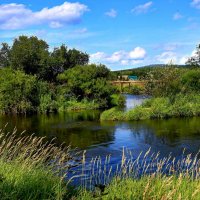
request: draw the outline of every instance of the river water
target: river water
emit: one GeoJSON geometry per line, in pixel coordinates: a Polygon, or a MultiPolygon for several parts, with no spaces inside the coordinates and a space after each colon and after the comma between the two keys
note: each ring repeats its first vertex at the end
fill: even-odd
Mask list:
{"type": "MultiPolygon", "coordinates": [[[[34,133],[39,136],[45,136],[49,139],[56,138],[57,143],[63,143],[70,144],[74,147],[77,147],[81,150],[87,150],[86,156],[88,160],[96,156],[104,157],[107,155],[112,155],[112,165],[120,162],[123,147],[130,149],[135,157],[137,157],[141,151],[146,152],[150,147],[152,152],[160,152],[161,157],[167,156],[170,152],[174,156],[178,157],[182,155],[183,150],[194,155],[200,150],[200,117],[192,118],[171,119],[165,120],[152,120],[128,122],[100,122],[99,119],[101,111],[86,111],[82,112],[70,112],[59,114],[44,115],[24,116],[0,116],[0,127],[1,127],[8,123],[7,129],[12,130],[15,126],[19,132],[26,130],[26,134],[30,134],[34,133]]],[[[127,95],[127,100],[126,107],[129,109],[143,102],[145,98],[144,96],[137,96],[127,95]]]]}

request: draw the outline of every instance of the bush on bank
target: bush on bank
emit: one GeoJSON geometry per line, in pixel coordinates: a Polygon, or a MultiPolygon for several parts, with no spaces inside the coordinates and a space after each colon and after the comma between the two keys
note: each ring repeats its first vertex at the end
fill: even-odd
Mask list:
{"type": "Polygon", "coordinates": [[[184,177],[181,175],[177,176],[168,176],[170,177],[162,176],[164,177],[158,176],[144,176],[139,179],[126,179],[122,180],[117,178],[113,180],[109,186],[105,190],[103,193],[97,193],[87,191],[83,191],[77,198],[77,200],[89,200],[97,198],[104,200],[117,199],[125,200],[130,199],[144,199],[159,200],[163,199],[184,200],[196,200],[200,199],[200,180],[196,179],[194,180],[188,177],[184,177]]]}
{"type": "Polygon", "coordinates": [[[200,91],[200,69],[199,67],[195,68],[179,68],[175,66],[167,66],[165,67],[152,69],[151,73],[150,71],[147,77],[146,92],[155,97],[168,97],[176,95],[180,93],[182,93],[186,95],[189,93],[195,92],[199,93],[200,91]]]}
{"type": "Polygon", "coordinates": [[[125,112],[120,109],[116,107],[109,110],[105,111],[101,114],[101,120],[104,121],[108,120],[112,121],[123,120],[128,121],[135,120],[156,119],[164,119],[174,117],[185,117],[200,116],[200,94],[190,94],[186,95],[181,94],[177,95],[172,98],[166,97],[154,98],[147,100],[141,105],[134,108],[126,112],[125,112]]]}
{"type": "Polygon", "coordinates": [[[5,114],[11,113],[16,114],[21,113],[19,114],[34,113],[34,112],[45,113],[72,110],[87,110],[103,108],[107,108],[113,105],[112,99],[111,95],[115,93],[115,89],[106,81],[109,71],[103,66],[90,65],[88,66],[78,66],[73,68],[68,71],[70,72],[65,72],[58,77],[60,84],[51,83],[44,81],[40,80],[35,76],[26,74],[22,71],[16,70],[9,68],[4,68],[0,69],[0,113],[5,114]]]}

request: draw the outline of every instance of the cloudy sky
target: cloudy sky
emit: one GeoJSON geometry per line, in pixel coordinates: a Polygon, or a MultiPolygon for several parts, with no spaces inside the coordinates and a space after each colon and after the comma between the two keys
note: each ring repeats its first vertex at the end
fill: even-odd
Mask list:
{"type": "Polygon", "coordinates": [[[67,1],[59,0],[0,0],[0,42],[7,42],[11,45],[14,38],[20,35],[35,35],[49,43],[51,48],[55,47],[64,43],[71,48],[74,47],[90,54],[90,60],[94,63],[103,63],[113,70],[118,69],[132,68],[149,64],[169,63],[172,59],[173,63],[184,64],[188,57],[192,55],[196,45],[200,43],[200,0],[118,0],[71,0],[67,1]]]}

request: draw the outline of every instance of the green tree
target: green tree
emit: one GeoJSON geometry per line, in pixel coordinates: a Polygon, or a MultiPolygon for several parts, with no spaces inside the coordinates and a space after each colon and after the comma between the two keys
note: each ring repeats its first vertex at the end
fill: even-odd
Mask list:
{"type": "Polygon", "coordinates": [[[181,78],[181,82],[183,86],[183,88],[182,86],[184,92],[200,92],[200,69],[191,69],[193,70],[189,70],[185,73],[183,75],[181,78]]]}
{"type": "Polygon", "coordinates": [[[65,71],[63,70],[67,70],[76,66],[77,65],[84,65],[88,64],[89,60],[89,55],[78,50],[74,49],[71,50],[71,49],[68,50],[67,46],[63,45],[59,46],[61,47],[54,48],[53,52],[50,55],[48,65],[49,63],[49,67],[45,70],[47,71],[45,79],[48,80],[50,80],[55,83],[57,75],[63,72],[65,71]]]}
{"type": "Polygon", "coordinates": [[[57,69],[57,70],[63,72],[65,68],[66,70],[68,67],[68,50],[66,46],[64,45],[59,46],[61,47],[55,48],[54,48],[53,52],[51,54],[51,66],[52,66],[57,69]]]}
{"type": "Polygon", "coordinates": [[[0,67],[6,67],[10,66],[10,47],[7,43],[3,43],[1,44],[0,55],[0,67]]]}
{"type": "Polygon", "coordinates": [[[21,37],[15,39],[13,45],[11,49],[11,65],[13,69],[18,70],[22,70],[27,74],[35,75],[36,74],[39,78],[43,78],[48,68],[48,58],[49,54],[48,49],[48,45],[45,41],[41,40],[34,36],[30,37],[24,36],[19,36],[21,37]]]}
{"type": "Polygon", "coordinates": [[[7,113],[23,113],[36,111],[37,107],[38,105],[39,107],[39,91],[38,82],[35,76],[27,75],[21,71],[13,70],[9,68],[3,68],[5,69],[0,69],[0,112],[7,113]]]}
{"type": "Polygon", "coordinates": [[[105,107],[109,105],[111,100],[110,95],[113,94],[114,90],[113,88],[107,81],[110,72],[105,66],[101,65],[97,66],[93,64],[92,65],[78,66],[77,66],[66,71],[58,76],[58,80],[65,84],[64,88],[65,86],[66,88],[66,92],[65,96],[77,97],[79,101],[85,98],[96,101],[103,107],[105,107]]]}
{"type": "Polygon", "coordinates": [[[54,49],[52,53],[51,52],[51,57],[52,61],[54,64],[59,70],[63,70],[63,71],[68,69],[71,68],[75,67],[77,65],[84,65],[88,64],[89,60],[89,55],[78,50],[74,49],[70,49],[68,50],[67,46],[63,45],[59,46],[61,47],[55,48],[54,49]]]}
{"type": "Polygon", "coordinates": [[[72,68],[76,66],[77,65],[87,65],[89,61],[89,55],[86,53],[84,53],[75,49],[70,49],[67,54],[68,56],[68,64],[67,68],[64,69],[71,68],[72,68]]]}
{"type": "Polygon", "coordinates": [[[162,67],[157,67],[152,70],[152,71],[148,73],[148,77],[147,75],[146,78],[148,81],[146,85],[146,92],[154,96],[171,96],[181,92],[182,87],[180,79],[181,75],[182,74],[183,74],[184,69],[181,69],[176,66],[172,65],[168,66],[162,67]]]}

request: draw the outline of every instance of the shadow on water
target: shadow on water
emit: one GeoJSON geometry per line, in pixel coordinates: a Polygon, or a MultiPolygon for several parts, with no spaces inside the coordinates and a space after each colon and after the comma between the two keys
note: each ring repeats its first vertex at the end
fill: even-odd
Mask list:
{"type": "MultiPolygon", "coordinates": [[[[180,159],[184,148],[187,154],[191,153],[193,156],[197,154],[200,149],[200,117],[192,118],[186,118],[162,120],[152,120],[128,122],[99,122],[101,111],[85,111],[83,112],[70,112],[59,114],[43,115],[25,116],[0,116],[0,127],[2,127],[8,122],[7,130],[11,132],[15,126],[17,128],[19,133],[25,130],[27,130],[26,134],[30,134],[34,133],[38,136],[44,136],[48,139],[56,138],[56,142],[59,144],[63,143],[70,144],[74,147],[77,147],[82,150],[86,150],[86,161],[88,162],[93,158],[99,156],[103,159],[108,155],[111,155],[110,160],[110,164],[114,169],[117,164],[121,162],[122,151],[123,147],[128,148],[131,152],[133,157],[137,158],[140,152],[146,152],[150,147],[152,152],[160,152],[160,158],[165,157],[170,154],[180,159]]],[[[130,98],[135,101],[136,98],[139,102],[139,97],[130,98]]],[[[132,103],[131,99],[128,103],[132,103]]]]}
{"type": "Polygon", "coordinates": [[[86,149],[89,157],[100,155],[102,156],[111,154],[117,159],[123,147],[131,149],[137,154],[142,151],[146,151],[151,147],[154,152],[159,152],[164,155],[168,154],[171,152],[177,156],[182,153],[184,148],[191,153],[197,153],[200,148],[200,118],[185,118],[179,119],[157,120],[153,120],[130,122],[99,122],[100,111],[91,111],[87,112],[71,112],[59,114],[49,115],[19,116],[0,116],[0,126],[2,127],[8,122],[7,130],[12,131],[14,127],[17,127],[19,133],[24,130],[27,130],[26,134],[30,134],[34,133],[39,136],[45,136],[49,139],[56,138],[58,144],[64,143],[69,144],[80,149],[86,149]]]}
{"type": "Polygon", "coordinates": [[[70,112],[58,114],[43,115],[25,116],[0,116],[0,127],[4,126],[8,123],[7,128],[6,126],[6,131],[12,131],[16,127],[19,133],[25,130],[28,135],[33,133],[38,136],[46,137],[50,140],[51,139],[56,138],[56,142],[59,144],[64,143],[68,145],[69,143],[73,148],[77,147],[81,149],[85,149],[93,145],[102,144],[106,144],[114,141],[114,127],[100,126],[99,119],[100,115],[100,111],[88,111],[83,112],[70,112]]]}

